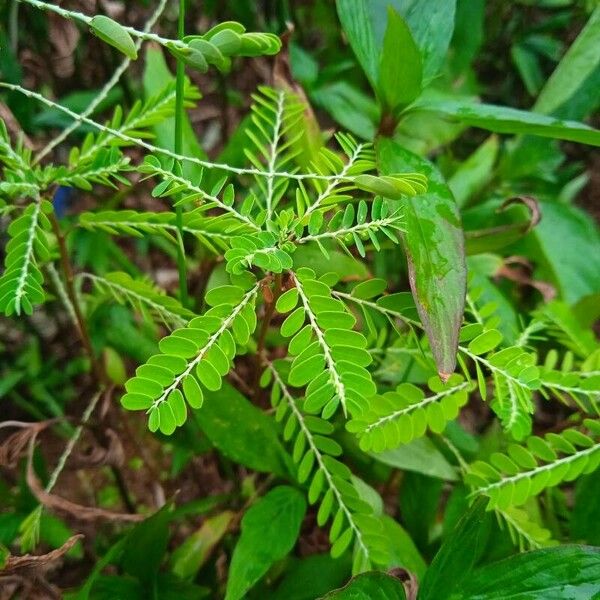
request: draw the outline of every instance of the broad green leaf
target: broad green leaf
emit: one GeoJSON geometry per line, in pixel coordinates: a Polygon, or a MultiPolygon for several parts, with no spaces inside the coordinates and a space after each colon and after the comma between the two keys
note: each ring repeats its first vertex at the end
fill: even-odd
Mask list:
{"type": "Polygon", "coordinates": [[[381,54],[379,72],[378,95],[384,108],[391,113],[395,113],[403,107],[409,104],[420,95],[422,83],[422,64],[420,52],[404,19],[390,6],[388,10],[388,20],[381,54]]]}
{"type": "Polygon", "coordinates": [[[391,558],[388,568],[403,568],[410,572],[415,574],[420,581],[426,571],[427,566],[409,533],[397,522],[391,517],[387,515],[381,515],[380,520],[383,526],[382,530],[383,534],[387,541],[388,553],[391,558]]]}
{"type": "Polygon", "coordinates": [[[578,478],[575,487],[575,491],[574,506],[571,515],[571,538],[578,542],[583,541],[596,546],[600,546],[600,521],[597,517],[600,512],[600,478],[597,474],[593,474],[578,478]]]}
{"type": "Polygon", "coordinates": [[[590,217],[576,207],[555,202],[540,202],[542,218],[531,235],[536,244],[530,250],[541,265],[535,277],[544,280],[549,280],[557,287],[562,298],[569,304],[575,303],[585,296],[600,291],[600,233],[590,217]],[[557,243],[557,240],[568,240],[568,243],[557,243]]]}
{"type": "Polygon", "coordinates": [[[412,471],[440,479],[451,481],[455,481],[458,479],[456,471],[428,437],[423,437],[394,449],[378,453],[372,453],[371,456],[380,462],[384,463],[393,467],[407,471],[412,471]]]}
{"type": "Polygon", "coordinates": [[[402,201],[406,222],[406,231],[403,237],[404,246],[408,260],[411,289],[422,321],[426,330],[440,376],[445,379],[454,371],[459,329],[462,321],[466,284],[466,273],[463,234],[459,215],[453,196],[443,178],[432,163],[406,150],[390,139],[380,138],[377,142],[377,151],[380,169],[383,174],[416,171],[428,176],[428,192],[411,198],[406,198],[402,201]]]}
{"type": "Polygon", "coordinates": [[[578,91],[585,81],[600,65],[600,54],[598,50],[600,46],[600,4],[594,10],[585,26],[564,56],[550,77],[541,91],[534,106],[535,111],[545,114],[552,114],[571,99],[578,91]]]}
{"type": "Polygon", "coordinates": [[[594,547],[578,546],[573,545],[549,548],[518,554],[507,559],[489,564],[474,571],[461,587],[457,598],[467,600],[502,600],[509,598],[516,600],[585,599],[597,598],[600,593],[600,549],[594,547]]]}
{"type": "Polygon", "coordinates": [[[438,73],[444,61],[453,32],[456,4],[455,0],[337,0],[338,15],[351,46],[374,89],[377,89],[379,58],[387,24],[387,11],[390,6],[403,18],[409,28],[422,56],[423,68],[423,78],[426,83],[432,80],[438,73]]]}
{"type": "Polygon", "coordinates": [[[217,392],[205,392],[202,408],[193,412],[194,418],[214,446],[230,459],[257,471],[274,473],[287,478],[294,472],[291,460],[280,442],[277,424],[274,419],[257,408],[228,383],[224,382],[222,388],[217,392]]]}
{"type": "Polygon", "coordinates": [[[183,543],[174,550],[171,556],[171,565],[173,573],[184,579],[193,578],[208,559],[211,553],[227,531],[234,513],[230,511],[224,511],[212,517],[207,518],[198,530],[185,539],[183,543]]]}
{"type": "Polygon", "coordinates": [[[456,0],[391,0],[391,2],[384,0],[376,0],[384,4],[391,4],[406,21],[421,52],[423,65],[423,79],[425,86],[439,74],[444,62],[453,33],[455,21],[456,0]]]}
{"type": "Polygon", "coordinates": [[[173,504],[168,503],[157,512],[134,527],[125,540],[121,562],[123,570],[143,582],[150,583],[155,580],[165,552],[167,548],[169,534],[168,525],[173,504]]]}
{"type": "Polygon", "coordinates": [[[97,15],[90,21],[90,27],[95,35],[104,41],[117,49],[129,58],[133,60],[137,60],[137,51],[134,43],[130,35],[119,23],[104,15],[97,15]]]}
{"type": "Polygon", "coordinates": [[[293,548],[297,540],[306,509],[306,502],[302,493],[294,488],[286,486],[279,486],[270,491],[247,511],[241,522],[241,534],[232,556],[227,585],[226,600],[238,600],[245,597],[247,592],[263,577],[274,563],[284,558],[293,548]]]}
{"type": "Polygon", "coordinates": [[[287,570],[286,574],[274,593],[268,600],[313,600],[344,584],[351,574],[351,558],[348,554],[336,559],[331,558],[330,553],[324,554],[314,554],[293,562],[287,570]]]}
{"type": "MultiPolygon", "coordinates": [[[[367,0],[337,0],[336,4],[339,18],[349,42],[373,89],[377,89],[377,84],[379,77],[379,60],[382,37],[377,40],[372,20],[373,4],[367,0]]],[[[378,16],[385,18],[385,11],[378,16]]]]}
{"type": "Polygon", "coordinates": [[[516,109],[509,107],[474,102],[467,100],[433,100],[431,101],[420,101],[413,105],[410,111],[426,111],[440,114],[450,119],[459,121],[468,125],[499,133],[512,134],[529,134],[583,143],[600,147],[600,131],[579,122],[560,119],[538,113],[516,109]]]}
{"type": "Polygon", "coordinates": [[[467,579],[487,540],[490,527],[490,514],[485,512],[485,500],[479,498],[463,516],[435,556],[421,583],[418,596],[419,600],[443,600],[450,597],[463,580],[467,579]]]}
{"type": "Polygon", "coordinates": [[[405,600],[406,598],[404,587],[400,580],[390,575],[380,572],[367,572],[355,577],[344,587],[322,596],[320,600],[405,600]]]}

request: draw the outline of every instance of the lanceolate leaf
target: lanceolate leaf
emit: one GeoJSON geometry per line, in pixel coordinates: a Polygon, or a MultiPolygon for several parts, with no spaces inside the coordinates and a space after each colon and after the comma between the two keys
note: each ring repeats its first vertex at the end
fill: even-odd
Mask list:
{"type": "Polygon", "coordinates": [[[509,598],[528,600],[544,600],[552,598],[596,598],[600,591],[600,552],[598,548],[582,546],[564,546],[534,551],[517,555],[485,566],[475,571],[462,587],[456,598],[474,600],[498,600],[509,598]]]}
{"type": "Polygon", "coordinates": [[[600,45],[600,5],[598,5],[590,17],[587,23],[546,83],[539,95],[535,104],[535,110],[545,114],[553,113],[562,106],[576,94],[586,80],[600,66],[600,53],[598,49],[600,45]]]}
{"type": "Polygon", "coordinates": [[[273,563],[283,558],[291,551],[297,539],[306,508],[306,503],[301,492],[288,486],[281,486],[272,490],[247,511],[241,523],[241,535],[232,556],[225,600],[238,600],[246,597],[246,593],[266,573],[273,563]]]}
{"type": "MultiPolygon", "coordinates": [[[[338,14],[351,46],[374,89],[379,77],[379,58],[384,44],[383,40],[388,22],[388,8],[392,8],[407,24],[423,59],[423,77],[425,84],[436,76],[444,60],[454,30],[455,0],[337,0],[338,14]]],[[[402,56],[393,56],[394,60],[403,60],[402,56]]]]}
{"type": "Polygon", "coordinates": [[[462,581],[466,579],[484,547],[488,537],[490,521],[489,515],[484,511],[484,502],[478,500],[468,511],[458,523],[435,557],[426,573],[419,590],[418,600],[443,600],[450,597],[455,598],[453,592],[462,581]]]}
{"type": "Polygon", "coordinates": [[[386,109],[393,112],[410,103],[417,98],[421,91],[422,79],[422,64],[420,52],[406,23],[402,18],[393,8],[388,7],[388,21],[381,55],[378,88],[378,96],[386,109]]]}
{"type": "Polygon", "coordinates": [[[441,175],[431,163],[404,149],[392,140],[381,138],[376,142],[380,169],[383,174],[413,170],[423,173],[428,177],[428,192],[403,201],[406,224],[406,232],[403,239],[408,261],[411,287],[420,316],[427,333],[440,376],[445,379],[453,372],[455,365],[458,333],[462,319],[466,286],[466,270],[463,234],[459,216],[453,196],[441,175]]]}
{"type": "Polygon", "coordinates": [[[397,578],[381,572],[370,572],[359,575],[351,580],[346,586],[323,596],[320,600],[402,600],[406,598],[405,591],[402,582],[397,578]]]}
{"type": "Polygon", "coordinates": [[[432,100],[430,101],[421,101],[415,104],[412,110],[434,112],[453,120],[459,121],[468,125],[499,133],[512,134],[529,134],[577,142],[600,147],[600,131],[582,123],[551,117],[534,112],[519,110],[514,108],[489,104],[476,103],[469,100],[432,100]]]}

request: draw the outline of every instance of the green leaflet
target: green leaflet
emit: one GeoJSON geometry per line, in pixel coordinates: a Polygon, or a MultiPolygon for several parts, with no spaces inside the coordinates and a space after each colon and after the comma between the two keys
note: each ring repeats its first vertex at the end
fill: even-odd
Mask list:
{"type": "MultiPolygon", "coordinates": [[[[114,300],[120,303],[129,303],[132,307],[140,312],[144,317],[162,322],[172,329],[183,326],[195,315],[190,310],[186,309],[174,298],[167,295],[149,282],[142,280],[134,280],[129,274],[122,272],[107,273],[104,277],[97,276],[90,273],[84,273],[78,276],[84,279],[89,279],[94,285],[98,297],[114,300]]],[[[90,215],[95,213],[86,213],[90,215]]]]}
{"type": "Polygon", "coordinates": [[[238,235],[230,240],[231,248],[224,254],[227,262],[227,271],[233,274],[239,274],[256,265],[267,272],[280,273],[291,268],[293,264],[290,254],[295,248],[293,244],[284,244],[285,250],[277,246],[277,238],[269,232],[261,232],[252,236],[248,235],[238,235]]]}
{"type": "Polygon", "coordinates": [[[497,507],[501,509],[522,504],[531,496],[539,494],[543,489],[555,486],[565,481],[572,481],[582,474],[591,473],[600,466],[600,426],[597,421],[587,419],[583,422],[589,433],[584,433],[574,428],[565,430],[560,434],[548,433],[544,438],[535,436],[527,439],[526,445],[520,446],[515,444],[509,445],[507,454],[495,453],[491,455],[489,462],[477,461],[470,466],[466,479],[474,488],[476,493],[488,497],[488,507],[497,507]]]}
{"type": "Polygon", "coordinates": [[[445,379],[454,371],[458,333],[462,321],[466,283],[466,274],[463,233],[456,204],[446,183],[432,164],[402,148],[392,140],[380,138],[377,144],[380,171],[386,173],[411,169],[426,173],[429,183],[428,192],[412,199],[405,199],[402,203],[406,221],[403,239],[408,261],[411,287],[422,322],[427,333],[440,376],[445,379]]]}
{"type": "Polygon", "coordinates": [[[403,216],[399,209],[390,209],[390,205],[380,197],[376,197],[370,208],[364,200],[359,201],[357,209],[353,204],[348,204],[345,209],[336,212],[328,222],[324,221],[320,213],[314,212],[308,226],[308,234],[298,237],[297,244],[316,243],[325,257],[329,258],[329,253],[325,245],[328,241],[333,240],[351,257],[348,245],[354,245],[362,257],[366,256],[365,244],[369,244],[376,250],[381,250],[381,238],[391,240],[394,244],[399,242],[397,232],[403,231],[403,216]]]}
{"type": "Polygon", "coordinates": [[[104,15],[97,15],[90,21],[90,27],[94,34],[104,41],[117,49],[129,58],[133,60],[137,60],[137,51],[134,42],[130,35],[119,23],[104,15]]]}
{"type": "MultiPolygon", "coordinates": [[[[163,237],[172,243],[176,243],[176,215],[171,211],[167,211],[155,213],[149,212],[139,212],[131,210],[87,212],[79,215],[79,222],[82,227],[91,230],[101,230],[113,235],[119,234],[142,238],[147,234],[152,234],[163,237]]],[[[235,235],[241,234],[250,229],[245,225],[230,215],[206,216],[204,206],[183,213],[183,232],[195,237],[209,252],[216,254],[224,253],[228,250],[235,235]]]]}
{"type": "Polygon", "coordinates": [[[213,307],[202,316],[193,318],[187,326],[176,330],[159,342],[160,354],[152,356],[125,385],[126,393],[121,399],[121,403],[127,410],[147,410],[149,417],[148,424],[151,431],[159,430],[168,436],[186,421],[187,415],[184,394],[188,393],[187,402],[193,408],[202,405],[202,393],[198,391],[199,386],[187,379],[194,376],[206,390],[213,391],[220,389],[223,377],[228,373],[239,346],[245,346],[256,326],[255,303],[258,285],[248,290],[232,287],[218,298],[222,302],[213,307]]]}
{"type": "Polygon", "coordinates": [[[381,452],[387,449],[391,449],[423,436],[428,428],[437,433],[442,433],[447,422],[456,418],[461,407],[467,402],[470,383],[464,381],[460,375],[454,374],[445,384],[437,377],[430,379],[429,385],[432,395],[426,397],[424,391],[410,383],[402,383],[392,392],[387,392],[370,400],[368,411],[347,423],[347,429],[359,436],[360,446],[363,451],[381,452]]]}

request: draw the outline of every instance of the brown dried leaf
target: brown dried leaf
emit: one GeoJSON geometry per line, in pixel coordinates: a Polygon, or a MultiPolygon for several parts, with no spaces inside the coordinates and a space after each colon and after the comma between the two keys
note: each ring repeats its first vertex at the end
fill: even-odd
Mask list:
{"type": "Polygon", "coordinates": [[[12,469],[17,467],[18,461],[21,457],[26,454],[26,449],[32,439],[36,438],[38,434],[52,424],[56,423],[56,418],[48,420],[30,424],[30,426],[22,428],[7,437],[0,446],[0,466],[12,469]]]}
{"type": "Polygon", "coordinates": [[[84,537],[82,534],[76,534],[69,538],[60,548],[53,550],[47,554],[37,555],[28,554],[20,556],[9,556],[6,560],[5,564],[1,572],[3,573],[27,569],[37,568],[42,568],[65,555],[77,542],[84,537]]]}

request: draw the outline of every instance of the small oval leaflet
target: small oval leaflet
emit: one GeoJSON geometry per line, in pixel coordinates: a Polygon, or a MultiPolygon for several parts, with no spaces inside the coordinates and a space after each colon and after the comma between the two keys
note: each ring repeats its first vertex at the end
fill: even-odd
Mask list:
{"type": "Polygon", "coordinates": [[[90,23],[90,28],[95,35],[121,52],[130,59],[137,60],[138,53],[132,38],[125,28],[115,21],[104,15],[98,15],[93,17],[90,23]]]}

